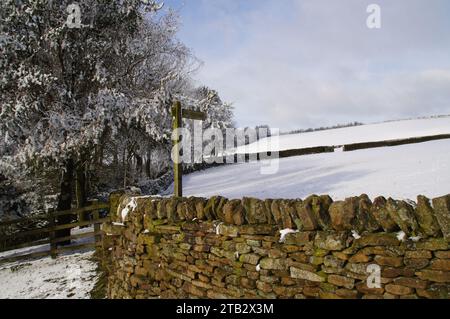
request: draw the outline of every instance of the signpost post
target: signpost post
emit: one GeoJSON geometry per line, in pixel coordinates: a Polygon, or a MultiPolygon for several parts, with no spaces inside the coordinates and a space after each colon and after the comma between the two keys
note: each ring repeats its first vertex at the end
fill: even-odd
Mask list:
{"type": "MultiPolygon", "coordinates": [[[[174,171],[174,197],[182,197],[182,171],[183,173],[182,165],[180,157],[180,150],[182,141],[178,133],[174,140],[172,140],[174,148],[174,159],[173,157],[174,165],[173,167],[174,171]]],[[[176,101],[172,107],[173,127],[174,131],[182,127],[182,120],[183,118],[187,119],[203,121],[206,119],[206,114],[202,112],[195,111],[189,110],[183,110],[180,102],[176,101]]]]}

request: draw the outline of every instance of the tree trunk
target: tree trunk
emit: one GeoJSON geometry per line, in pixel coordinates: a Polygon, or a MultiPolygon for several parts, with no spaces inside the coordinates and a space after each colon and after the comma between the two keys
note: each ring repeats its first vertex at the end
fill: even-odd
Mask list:
{"type": "Polygon", "coordinates": [[[150,178],[151,178],[151,152],[149,149],[146,161],[145,169],[147,177],[150,178]]]}
{"type": "MultiPolygon", "coordinates": [[[[87,187],[86,168],[82,161],[80,161],[76,168],[75,172],[76,182],[76,194],[77,208],[82,208],[87,206],[87,187]]],[[[90,214],[88,211],[83,213],[79,213],[78,218],[79,222],[88,220],[90,214]]]]}
{"type": "Polygon", "coordinates": [[[123,168],[123,187],[125,190],[127,183],[127,165],[126,152],[126,148],[124,147],[122,156],[123,168]]]}
{"type": "Polygon", "coordinates": [[[76,171],[76,192],[77,208],[81,208],[86,206],[87,199],[86,188],[86,182],[85,169],[84,165],[78,165],[76,171]]]}
{"type": "MultiPolygon", "coordinates": [[[[58,200],[57,211],[65,211],[71,209],[72,197],[72,184],[74,167],[73,160],[67,160],[65,170],[63,173],[61,182],[60,187],[60,195],[58,200]]],[[[71,222],[71,215],[65,215],[57,217],[57,225],[62,225],[67,224],[71,222]]],[[[65,229],[56,231],[56,238],[60,238],[70,236],[70,229],[65,229]]],[[[67,240],[67,241],[62,242],[58,245],[70,245],[71,241],[67,240]]]]}
{"type": "Polygon", "coordinates": [[[141,179],[143,167],[143,158],[139,155],[136,154],[135,156],[136,160],[136,171],[139,179],[140,177],[141,179]]]}
{"type": "Polygon", "coordinates": [[[104,147],[104,145],[102,144],[99,146],[97,160],[97,164],[99,167],[101,169],[103,165],[104,147]]]}
{"type": "Polygon", "coordinates": [[[114,149],[113,160],[113,168],[114,166],[117,170],[119,166],[119,151],[117,145],[114,149]]]}

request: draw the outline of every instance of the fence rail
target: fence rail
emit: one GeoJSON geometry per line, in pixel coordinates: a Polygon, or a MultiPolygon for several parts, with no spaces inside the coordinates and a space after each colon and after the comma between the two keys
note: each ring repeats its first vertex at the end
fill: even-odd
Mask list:
{"type": "Polygon", "coordinates": [[[0,236],[0,244],[16,241],[28,236],[38,236],[39,238],[26,239],[20,243],[14,244],[7,244],[0,246],[0,252],[4,253],[9,251],[34,247],[49,245],[49,247],[44,249],[30,252],[24,251],[8,256],[0,257],[0,263],[12,262],[24,259],[50,256],[54,258],[61,253],[83,249],[94,248],[98,245],[103,235],[100,225],[105,222],[109,221],[109,217],[101,217],[101,212],[109,213],[109,203],[96,203],[89,206],[78,209],[64,211],[52,212],[46,214],[0,222],[0,229],[4,227],[11,227],[21,223],[38,222],[45,222],[46,224],[36,228],[17,232],[10,235],[6,235],[0,236]],[[71,234],[67,236],[57,236],[58,231],[93,225],[93,231],[75,234],[71,234]],[[80,243],[64,246],[60,245],[72,240],[94,238],[93,242],[80,243]],[[77,216],[77,221],[62,224],[57,219],[62,216],[77,216]]]}

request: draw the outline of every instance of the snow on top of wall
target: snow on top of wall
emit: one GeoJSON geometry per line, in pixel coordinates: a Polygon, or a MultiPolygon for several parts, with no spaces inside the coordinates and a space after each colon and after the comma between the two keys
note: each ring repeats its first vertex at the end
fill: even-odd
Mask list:
{"type": "Polygon", "coordinates": [[[352,234],[353,238],[358,239],[362,238],[361,237],[356,230],[352,230],[352,234]]]}
{"type": "MultiPolygon", "coordinates": [[[[124,222],[130,212],[133,212],[137,207],[137,199],[136,197],[132,197],[126,206],[120,211],[120,215],[122,219],[123,223],[124,222]]],[[[117,209],[120,209],[120,205],[119,208],[117,209]]]]}
{"type": "Polygon", "coordinates": [[[218,224],[215,226],[215,231],[216,235],[220,235],[220,226],[224,223],[222,222],[218,224]]]}
{"type": "Polygon", "coordinates": [[[404,241],[406,236],[405,232],[401,231],[397,233],[397,239],[400,241],[404,241]]]}
{"type": "Polygon", "coordinates": [[[288,229],[284,229],[279,231],[280,233],[280,238],[279,242],[284,244],[285,238],[288,234],[294,233],[298,233],[300,231],[298,230],[288,229]]]}
{"type": "MultiPolygon", "coordinates": [[[[125,222],[126,219],[130,213],[134,212],[134,211],[137,207],[137,200],[142,199],[157,198],[161,198],[161,196],[149,195],[145,195],[143,196],[137,196],[129,197],[129,200],[127,204],[126,204],[124,208],[123,205],[119,205],[118,209],[117,210],[117,215],[121,217],[122,222],[125,222]]],[[[155,201],[156,199],[152,200],[155,201]]]]}

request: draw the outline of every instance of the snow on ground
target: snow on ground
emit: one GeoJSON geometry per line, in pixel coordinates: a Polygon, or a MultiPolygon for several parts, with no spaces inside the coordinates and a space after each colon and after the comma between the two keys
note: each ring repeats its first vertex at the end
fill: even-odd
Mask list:
{"type": "MultiPolygon", "coordinates": [[[[94,251],[80,251],[69,254],[58,255],[57,259],[52,259],[48,257],[4,264],[0,264],[0,299],[85,299],[90,297],[89,294],[95,283],[97,275],[96,271],[97,263],[91,260],[94,251]]],[[[5,257],[11,257],[28,253],[48,251],[50,245],[40,245],[37,246],[13,250],[0,253],[0,258],[5,257]]],[[[72,235],[81,233],[92,232],[94,228],[90,227],[89,228],[77,229],[72,229],[72,235]]],[[[74,245],[91,242],[94,238],[83,238],[72,241],[74,245]]]]}
{"type": "Polygon", "coordinates": [[[336,129],[306,133],[286,135],[264,139],[249,145],[237,148],[236,152],[241,153],[253,153],[262,152],[270,150],[282,150],[304,148],[319,146],[340,146],[345,144],[400,139],[415,137],[436,135],[443,134],[450,134],[450,116],[445,117],[397,121],[366,125],[336,129]],[[275,142],[274,138],[278,138],[278,142],[275,142]]]}
{"type": "Polygon", "coordinates": [[[376,148],[350,152],[337,152],[287,158],[279,160],[279,171],[273,175],[261,175],[260,168],[268,165],[268,161],[231,165],[208,169],[185,176],[183,183],[185,196],[205,196],[220,195],[230,198],[241,198],[245,196],[261,198],[304,198],[312,194],[328,194],[336,200],[365,193],[372,198],[380,195],[393,197],[397,199],[416,199],[417,195],[422,194],[431,197],[442,196],[450,193],[450,139],[430,142],[392,147],[376,148]]]}
{"type": "Polygon", "coordinates": [[[89,293],[93,288],[96,278],[96,270],[97,264],[89,259],[92,257],[93,251],[89,252],[58,256],[57,260],[49,257],[34,260],[18,262],[0,265],[0,299],[84,299],[89,298],[89,293]]]}

